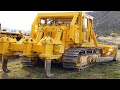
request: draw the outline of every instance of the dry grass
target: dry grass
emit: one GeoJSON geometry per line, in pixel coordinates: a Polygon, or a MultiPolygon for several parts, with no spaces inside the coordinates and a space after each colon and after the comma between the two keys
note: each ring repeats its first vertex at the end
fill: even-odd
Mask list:
{"type": "MultiPolygon", "coordinates": [[[[90,67],[80,72],[77,72],[73,70],[67,70],[60,67],[57,67],[53,66],[52,69],[52,73],[54,73],[55,77],[51,79],[119,79],[120,77],[120,61],[114,61],[116,62],[112,62],[100,64],[90,67]]],[[[19,60],[20,59],[15,59],[17,60],[13,60],[9,62],[8,67],[11,71],[12,72],[5,74],[7,73],[3,73],[2,69],[0,72],[0,78],[3,79],[47,79],[45,75],[44,69],[42,65],[42,67],[27,67],[23,68],[19,60]]],[[[1,64],[0,66],[1,68],[1,64]]]]}

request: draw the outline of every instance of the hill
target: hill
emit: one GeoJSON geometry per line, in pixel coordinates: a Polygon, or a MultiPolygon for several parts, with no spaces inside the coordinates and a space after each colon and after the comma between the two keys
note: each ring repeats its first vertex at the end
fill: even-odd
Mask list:
{"type": "Polygon", "coordinates": [[[103,35],[109,35],[111,31],[116,32],[114,33],[119,33],[120,34],[119,30],[120,28],[120,12],[118,11],[95,11],[93,12],[88,12],[90,15],[94,17],[94,22],[93,20],[94,26],[94,30],[96,30],[96,33],[103,35]]]}

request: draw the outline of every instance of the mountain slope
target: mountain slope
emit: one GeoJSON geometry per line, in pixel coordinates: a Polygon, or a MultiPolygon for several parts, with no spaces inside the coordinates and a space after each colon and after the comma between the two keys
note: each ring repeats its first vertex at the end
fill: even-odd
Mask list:
{"type": "Polygon", "coordinates": [[[94,29],[95,29],[97,33],[105,35],[109,35],[111,31],[115,32],[116,33],[120,33],[119,31],[120,29],[120,12],[118,11],[93,11],[95,12],[90,12],[88,13],[94,17],[94,22],[93,20],[94,25],[94,29]]]}

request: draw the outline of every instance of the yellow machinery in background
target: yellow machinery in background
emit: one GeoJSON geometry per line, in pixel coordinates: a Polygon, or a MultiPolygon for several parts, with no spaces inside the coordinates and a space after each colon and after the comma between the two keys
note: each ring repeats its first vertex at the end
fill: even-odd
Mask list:
{"type": "Polygon", "coordinates": [[[33,66],[38,59],[44,62],[45,69],[47,78],[48,77],[52,77],[54,75],[50,73],[51,66],[51,62],[57,62],[62,63],[63,68],[74,68],[78,70],[78,71],[91,65],[95,63],[101,62],[105,62],[115,60],[117,60],[117,46],[108,45],[98,44],[93,28],[93,17],[85,13],[81,12],[65,12],[61,13],[39,13],[36,17],[32,25],[32,27],[31,34],[29,38],[25,38],[25,37],[18,41],[12,38],[4,37],[0,38],[0,53],[2,57],[2,68],[4,72],[8,72],[9,71],[7,67],[8,58],[12,56],[17,52],[21,52],[21,61],[24,67],[25,66],[33,66]]]}
{"type": "Polygon", "coordinates": [[[21,31],[20,29],[19,32],[14,32],[10,31],[12,32],[5,30],[7,29],[3,29],[2,31],[1,26],[1,22],[0,25],[0,38],[5,37],[16,38],[17,40],[18,41],[25,36],[21,31]]]}
{"type": "Polygon", "coordinates": [[[17,38],[20,34],[21,33],[14,32],[2,31],[1,29],[0,34],[0,39],[2,37],[6,37],[17,38]]]}

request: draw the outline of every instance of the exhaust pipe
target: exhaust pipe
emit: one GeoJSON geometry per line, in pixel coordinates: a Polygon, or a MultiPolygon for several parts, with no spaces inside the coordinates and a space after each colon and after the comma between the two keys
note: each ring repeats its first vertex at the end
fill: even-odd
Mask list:
{"type": "Polygon", "coordinates": [[[0,24],[0,32],[1,30],[1,22],[0,24]]]}

